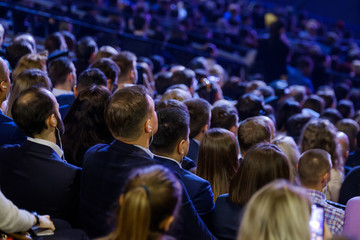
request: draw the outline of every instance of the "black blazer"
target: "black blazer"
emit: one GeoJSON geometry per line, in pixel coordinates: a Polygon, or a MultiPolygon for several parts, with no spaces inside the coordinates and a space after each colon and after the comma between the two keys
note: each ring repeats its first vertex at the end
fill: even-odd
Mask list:
{"type": "Polygon", "coordinates": [[[195,141],[196,140],[190,139],[189,150],[187,156],[189,158],[193,160],[196,164],[197,165],[198,156],[199,148],[200,147],[198,143],[195,141]]]}
{"type": "Polygon", "coordinates": [[[17,126],[12,119],[6,116],[0,111],[0,146],[7,144],[20,144],[24,142],[26,138],[24,134],[19,130],[17,126]]]}
{"type": "Polygon", "coordinates": [[[4,145],[0,150],[0,184],[1,190],[7,198],[14,202],[18,207],[37,212],[40,214],[48,214],[54,218],[60,218],[75,224],[77,217],[78,199],[81,169],[63,161],[52,148],[26,140],[22,145],[4,145]]]}

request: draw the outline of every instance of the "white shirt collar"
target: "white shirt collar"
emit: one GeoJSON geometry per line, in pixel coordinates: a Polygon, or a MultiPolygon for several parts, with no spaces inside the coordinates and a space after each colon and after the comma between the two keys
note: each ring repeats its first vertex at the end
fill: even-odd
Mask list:
{"type": "Polygon", "coordinates": [[[58,154],[61,159],[63,155],[63,150],[56,144],[46,140],[37,138],[27,137],[27,140],[32,142],[47,146],[51,148],[58,154]]]}
{"type": "Polygon", "coordinates": [[[194,138],[192,140],[196,142],[194,143],[198,143],[196,144],[200,145],[200,141],[199,141],[194,138]]]}
{"type": "Polygon", "coordinates": [[[55,97],[62,95],[66,95],[75,94],[71,91],[63,90],[61,89],[53,88],[52,92],[54,96],[57,96],[55,97]]]}
{"type": "Polygon", "coordinates": [[[133,145],[141,149],[147,153],[151,158],[154,158],[154,155],[149,149],[139,145],[133,145]]]}
{"type": "Polygon", "coordinates": [[[180,163],[174,159],[163,156],[158,155],[154,155],[156,156],[170,160],[177,163],[178,164],[180,168],[182,168],[181,163],[180,163]]]}

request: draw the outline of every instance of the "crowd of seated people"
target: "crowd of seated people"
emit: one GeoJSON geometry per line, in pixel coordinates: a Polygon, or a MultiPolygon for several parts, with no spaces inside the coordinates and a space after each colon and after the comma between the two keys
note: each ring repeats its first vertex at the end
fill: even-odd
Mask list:
{"type": "MultiPolygon", "coordinates": [[[[69,33],[59,32],[49,35],[45,44],[46,51],[41,52],[31,33],[25,33],[14,37],[0,60],[0,206],[0,231],[9,234],[28,230],[33,227],[55,229],[53,239],[168,239],[289,239],[310,239],[310,227],[311,203],[324,207],[324,237],[329,240],[332,236],[360,237],[360,231],[347,231],[354,222],[346,222],[346,216],[351,214],[346,206],[349,200],[360,195],[359,185],[360,177],[360,92],[355,82],[347,81],[335,86],[324,78],[319,83],[313,78],[319,69],[313,68],[313,49],[306,48],[303,55],[290,58],[296,65],[288,66],[289,52],[293,48],[284,37],[285,26],[281,20],[276,20],[268,29],[270,37],[260,44],[257,57],[263,71],[244,79],[229,72],[214,59],[197,58],[185,65],[174,62],[165,65],[163,56],[140,56],[126,50],[110,46],[99,46],[94,38],[89,36],[79,38],[74,48],[67,40],[69,33]]],[[[234,27],[248,19],[233,13],[236,3],[223,17],[234,27]]],[[[316,39],[312,28],[304,35],[309,41],[316,39]]],[[[132,24],[136,26],[142,22],[134,17],[132,24]]],[[[137,29],[135,34],[143,34],[143,30],[137,29]]]]}

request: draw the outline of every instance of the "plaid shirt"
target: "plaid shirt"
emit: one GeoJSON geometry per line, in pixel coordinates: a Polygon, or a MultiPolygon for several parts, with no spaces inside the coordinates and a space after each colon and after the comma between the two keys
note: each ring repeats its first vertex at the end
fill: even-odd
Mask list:
{"type": "Polygon", "coordinates": [[[341,234],[343,230],[344,219],[345,213],[343,210],[330,205],[326,201],[326,195],[323,193],[315,190],[307,189],[306,190],[309,196],[313,202],[319,204],[324,207],[325,211],[325,219],[332,234],[337,235],[341,234]]]}

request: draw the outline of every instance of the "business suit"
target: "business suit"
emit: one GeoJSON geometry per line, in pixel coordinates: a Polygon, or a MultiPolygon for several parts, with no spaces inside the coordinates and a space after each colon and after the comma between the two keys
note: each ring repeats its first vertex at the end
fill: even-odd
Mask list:
{"type": "MultiPolygon", "coordinates": [[[[100,237],[109,233],[114,226],[108,220],[113,214],[121,192],[131,172],[136,169],[152,165],[156,163],[148,153],[136,146],[116,140],[109,144],[99,144],[94,146],[88,150],[84,157],[82,177],[81,179],[80,208],[80,212],[83,229],[88,233],[91,238],[100,237]]],[[[182,203],[176,223],[170,234],[178,239],[212,239],[212,236],[197,214],[185,190],[182,197],[182,203]]]]}
{"type": "Polygon", "coordinates": [[[67,113],[70,109],[72,105],[75,100],[75,96],[72,94],[64,94],[56,97],[57,101],[59,105],[59,111],[61,115],[61,118],[64,119],[67,113]]]}
{"type": "Polygon", "coordinates": [[[0,146],[4,145],[5,144],[20,144],[24,142],[26,138],[24,134],[19,130],[17,126],[12,119],[6,116],[0,111],[0,146]]]}
{"type": "Polygon", "coordinates": [[[198,156],[198,155],[200,144],[193,139],[190,139],[189,150],[187,156],[187,157],[191,159],[197,164],[198,156]]]}
{"type": "Polygon", "coordinates": [[[18,207],[26,209],[30,211],[36,211],[40,214],[48,214],[54,218],[60,218],[75,224],[77,217],[78,199],[81,169],[72,165],[65,163],[51,147],[27,140],[21,145],[4,145],[0,150],[0,184],[1,190],[7,198],[14,202],[18,207]]]}

